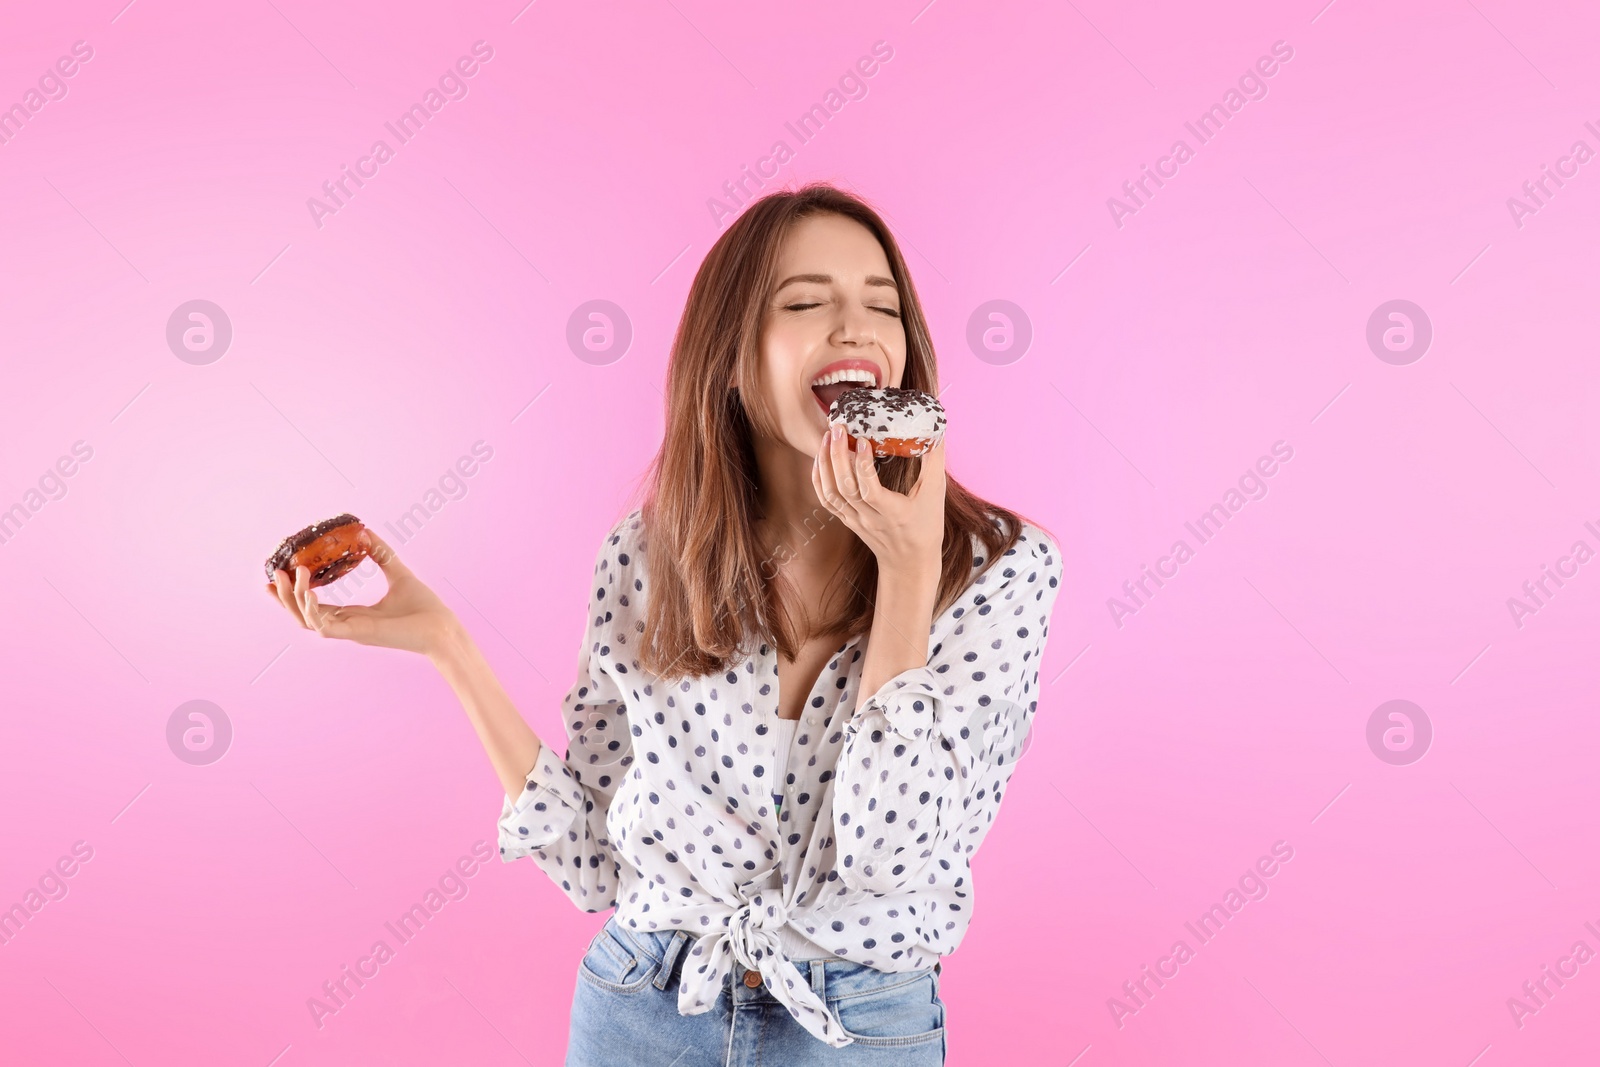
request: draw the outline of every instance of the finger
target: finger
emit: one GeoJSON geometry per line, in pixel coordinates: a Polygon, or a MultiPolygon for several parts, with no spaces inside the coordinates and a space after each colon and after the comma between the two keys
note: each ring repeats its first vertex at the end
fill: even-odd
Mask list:
{"type": "Polygon", "coordinates": [[[294,595],[289,574],[281,569],[276,569],[275,574],[275,588],[280,601],[289,613],[302,628],[308,628],[307,624],[294,595]]]}
{"type": "Polygon", "coordinates": [[[413,573],[399,558],[391,547],[369,527],[364,527],[358,539],[368,547],[369,554],[378,564],[390,580],[402,577],[413,577],[413,573]]]}
{"type": "Polygon", "coordinates": [[[819,495],[825,504],[843,518],[848,508],[848,501],[839,493],[835,476],[832,457],[832,439],[830,430],[829,435],[824,438],[818,450],[815,464],[821,484],[819,495]]]}
{"type": "Polygon", "coordinates": [[[942,438],[936,445],[921,457],[921,467],[914,491],[920,493],[924,485],[937,485],[945,479],[945,442],[942,438]]]}
{"type": "Polygon", "coordinates": [[[877,475],[875,457],[872,442],[866,438],[857,438],[857,445],[853,452],[851,463],[859,494],[858,507],[864,511],[878,511],[877,502],[882,499],[881,494],[884,490],[877,475]]]}
{"type": "Polygon", "coordinates": [[[847,434],[841,434],[836,438],[830,437],[829,450],[829,457],[836,487],[841,496],[852,506],[860,504],[860,490],[857,480],[847,434]]]}
{"type": "Polygon", "coordinates": [[[833,475],[830,456],[831,426],[829,432],[823,436],[814,460],[813,473],[818,495],[830,512],[836,516],[843,518],[846,503],[837,490],[836,480],[833,475]]]}
{"type": "Polygon", "coordinates": [[[375,625],[371,608],[360,605],[349,605],[327,610],[321,618],[318,632],[325,637],[349,640],[370,644],[375,625]]]}
{"type": "Polygon", "coordinates": [[[299,566],[296,570],[295,592],[296,600],[308,628],[318,630],[324,610],[311,587],[309,567],[299,566]]]}
{"type": "Polygon", "coordinates": [[[830,512],[830,518],[833,512],[822,479],[820,458],[822,454],[820,447],[814,459],[811,471],[811,482],[816,496],[830,512]]]}
{"type": "Polygon", "coordinates": [[[324,605],[320,600],[311,586],[309,571],[302,568],[306,575],[304,588],[299,591],[301,605],[309,628],[324,637],[342,636],[347,629],[347,618],[343,613],[345,609],[337,605],[324,605]]]}

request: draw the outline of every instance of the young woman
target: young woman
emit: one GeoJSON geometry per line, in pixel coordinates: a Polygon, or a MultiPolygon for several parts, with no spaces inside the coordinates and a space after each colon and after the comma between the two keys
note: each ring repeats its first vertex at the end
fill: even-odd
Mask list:
{"type": "Polygon", "coordinates": [[[503,860],[530,857],[584,912],[614,910],[580,963],[566,1060],[569,1065],[942,1064],[946,1052],[938,959],[958,947],[972,915],[971,858],[991,826],[1036,705],[1040,661],[1061,571],[1058,548],[1045,530],[977,497],[946,475],[943,443],[921,459],[875,458],[828,433],[827,408],[853,370],[861,384],[939,391],[932,342],[903,257],[882,219],[862,201],[823,184],[758,200],[719,239],[697,272],[670,356],[665,439],[651,467],[645,502],[610,528],[597,556],[577,679],[564,701],[565,756],[532,733],[456,616],[370,530],[366,536],[390,586],[376,606],[321,606],[303,569],[269,587],[301,624],[322,635],[423,653],[443,672],[473,723],[506,792],[498,830],[503,860]]]}

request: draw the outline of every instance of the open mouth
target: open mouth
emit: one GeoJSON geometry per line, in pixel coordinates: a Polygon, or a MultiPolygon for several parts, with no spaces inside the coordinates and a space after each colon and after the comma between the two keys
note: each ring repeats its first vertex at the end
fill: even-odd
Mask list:
{"type": "Polygon", "coordinates": [[[876,386],[876,376],[872,371],[856,368],[849,368],[821,375],[813,381],[811,389],[825,415],[829,411],[834,401],[847,390],[855,388],[872,388],[876,386]]]}

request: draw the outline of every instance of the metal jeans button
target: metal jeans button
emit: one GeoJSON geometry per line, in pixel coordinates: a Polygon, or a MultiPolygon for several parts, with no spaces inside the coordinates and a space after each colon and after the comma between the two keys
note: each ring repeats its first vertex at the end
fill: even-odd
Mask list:
{"type": "Polygon", "coordinates": [[[752,970],[745,973],[743,981],[746,986],[753,989],[757,987],[761,984],[762,980],[760,973],[752,970]]]}

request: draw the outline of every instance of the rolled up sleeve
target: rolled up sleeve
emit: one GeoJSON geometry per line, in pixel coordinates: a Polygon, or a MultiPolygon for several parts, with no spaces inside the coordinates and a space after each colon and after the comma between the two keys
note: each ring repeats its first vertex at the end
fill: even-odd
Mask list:
{"type": "Polygon", "coordinates": [[[552,743],[544,742],[519,797],[504,797],[498,828],[499,851],[504,862],[530,856],[580,909],[591,913],[615,906],[620,868],[606,830],[606,816],[619,784],[633,762],[631,738],[623,689],[605,668],[604,659],[616,637],[611,631],[613,616],[609,602],[627,577],[618,562],[615,531],[597,558],[590,620],[580,654],[577,679],[562,703],[568,744],[565,757],[558,756],[552,743]]]}
{"type": "Polygon", "coordinates": [[[952,612],[949,628],[930,651],[928,665],[900,672],[860,703],[848,725],[838,763],[834,802],[834,825],[841,879],[850,888],[882,894],[899,890],[916,879],[933,877],[929,869],[937,857],[965,861],[981,842],[993,820],[1036,709],[1040,660],[1061,575],[1059,552],[1046,535],[1030,525],[1018,542],[972,582],[952,612]]]}

